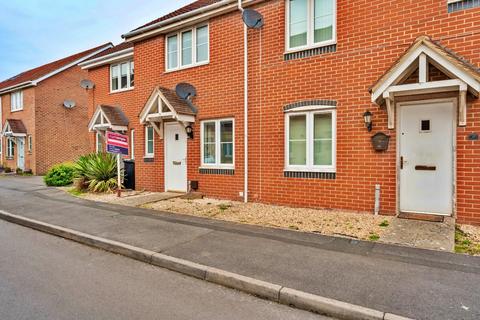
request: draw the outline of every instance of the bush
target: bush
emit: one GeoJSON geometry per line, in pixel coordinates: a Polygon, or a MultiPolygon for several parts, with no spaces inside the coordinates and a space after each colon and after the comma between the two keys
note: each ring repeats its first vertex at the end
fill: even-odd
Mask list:
{"type": "Polygon", "coordinates": [[[64,186],[72,184],[75,171],[74,164],[68,162],[66,163],[58,164],[49,169],[47,173],[44,177],[44,181],[47,186],[64,186]]]}
{"type": "Polygon", "coordinates": [[[11,173],[12,171],[13,170],[9,167],[4,167],[4,172],[7,173],[11,173]]]}
{"type": "Polygon", "coordinates": [[[16,168],[16,174],[19,175],[23,174],[23,170],[20,168],[16,168]]]}
{"type": "MultiPolygon", "coordinates": [[[[88,190],[94,192],[111,192],[118,188],[117,177],[117,167],[116,156],[108,153],[91,153],[93,154],[86,155],[79,158],[75,165],[75,173],[77,177],[84,177],[86,182],[88,185],[88,190]]],[[[123,176],[123,171],[121,173],[123,176]]]]}

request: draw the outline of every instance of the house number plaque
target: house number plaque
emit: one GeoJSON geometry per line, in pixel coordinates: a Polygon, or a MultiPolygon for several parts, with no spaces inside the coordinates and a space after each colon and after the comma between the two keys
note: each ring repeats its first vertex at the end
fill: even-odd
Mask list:
{"type": "Polygon", "coordinates": [[[390,138],[391,137],[382,132],[378,132],[371,138],[372,144],[373,147],[375,151],[386,151],[388,148],[390,138]]]}

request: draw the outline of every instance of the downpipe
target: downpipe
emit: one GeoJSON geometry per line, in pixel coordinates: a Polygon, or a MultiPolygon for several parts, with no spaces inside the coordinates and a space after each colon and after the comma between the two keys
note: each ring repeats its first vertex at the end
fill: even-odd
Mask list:
{"type": "MultiPolygon", "coordinates": [[[[248,203],[248,36],[248,28],[244,23],[244,188],[243,195],[244,203],[248,203]]],[[[242,0],[238,0],[238,9],[242,14],[244,10],[242,4],[242,0]]]]}

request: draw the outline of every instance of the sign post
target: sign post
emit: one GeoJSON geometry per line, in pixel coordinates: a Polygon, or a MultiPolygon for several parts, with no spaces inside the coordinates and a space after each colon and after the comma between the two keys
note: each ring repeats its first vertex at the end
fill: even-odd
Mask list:
{"type": "Polygon", "coordinates": [[[120,166],[121,162],[121,155],[129,155],[129,149],[128,136],[113,132],[107,131],[106,133],[107,153],[117,154],[117,181],[118,185],[117,190],[117,196],[120,197],[121,195],[121,170],[120,166]]]}

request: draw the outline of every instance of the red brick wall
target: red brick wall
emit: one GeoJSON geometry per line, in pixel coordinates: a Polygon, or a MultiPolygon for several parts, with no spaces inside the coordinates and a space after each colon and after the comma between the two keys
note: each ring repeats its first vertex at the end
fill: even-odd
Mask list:
{"type": "MultiPolygon", "coordinates": [[[[338,0],[337,29],[337,52],[284,62],[285,40],[285,1],[272,0],[255,7],[265,15],[265,27],[260,31],[249,31],[250,86],[249,113],[249,188],[250,200],[296,206],[336,208],[372,212],[374,204],[374,185],[381,184],[381,210],[383,214],[394,214],[396,209],[396,131],[387,129],[387,112],[372,104],[368,89],[420,35],[429,35],[478,66],[480,62],[479,8],[448,14],[446,1],[418,0],[370,1],[352,1],[338,0]],[[284,105],[310,99],[329,99],[337,101],[337,174],[335,180],[284,178],[284,105]],[[387,132],[392,138],[388,152],[377,153],[372,150],[370,136],[379,131],[387,132]],[[364,126],[362,115],[367,109],[373,112],[373,133],[368,133],[364,126]]],[[[196,137],[188,142],[188,180],[199,180],[200,191],[210,196],[237,199],[243,185],[243,28],[239,12],[235,12],[210,20],[210,65],[165,74],[164,41],[162,35],[135,44],[136,86],[132,97],[116,98],[99,86],[101,82],[108,86],[108,70],[95,76],[97,103],[102,99],[122,103],[130,118],[132,127],[137,128],[136,145],[136,181],[138,189],[163,190],[163,141],[155,138],[155,162],[143,163],[144,145],[144,131],[138,122],[138,114],[156,85],[172,88],[179,82],[185,81],[197,86],[198,94],[194,101],[199,110],[194,128],[196,137]],[[202,175],[197,172],[200,162],[200,120],[229,116],[235,118],[235,176],[202,175]]],[[[457,187],[458,218],[460,222],[480,224],[480,185],[474,181],[480,177],[480,168],[474,164],[480,156],[480,143],[466,140],[468,133],[480,131],[480,103],[476,102],[468,110],[467,128],[458,128],[457,187]]]]}
{"type": "Polygon", "coordinates": [[[73,67],[41,82],[35,89],[35,121],[36,125],[34,138],[34,153],[36,157],[36,174],[44,174],[50,167],[56,164],[67,161],[74,161],[81,155],[90,151],[89,147],[87,127],[88,123],[88,116],[87,112],[88,108],[86,91],[80,87],[80,81],[86,78],[88,73],[78,67],[73,67]],[[71,109],[67,109],[62,105],[65,99],[76,101],[76,106],[71,109]]]}
{"type": "MultiPolygon", "coordinates": [[[[6,119],[17,119],[22,120],[27,130],[27,135],[34,135],[35,131],[35,117],[34,113],[35,97],[36,92],[34,88],[23,89],[23,110],[11,112],[11,98],[9,93],[0,96],[2,108],[2,129],[6,119]]],[[[3,142],[2,158],[5,166],[12,168],[14,171],[17,167],[17,161],[18,151],[16,145],[14,147],[14,155],[13,159],[6,158],[7,145],[6,138],[2,138],[3,142]]],[[[35,161],[35,153],[29,153],[28,148],[27,139],[25,139],[25,169],[31,169],[35,172],[36,168],[35,161]]]]}

